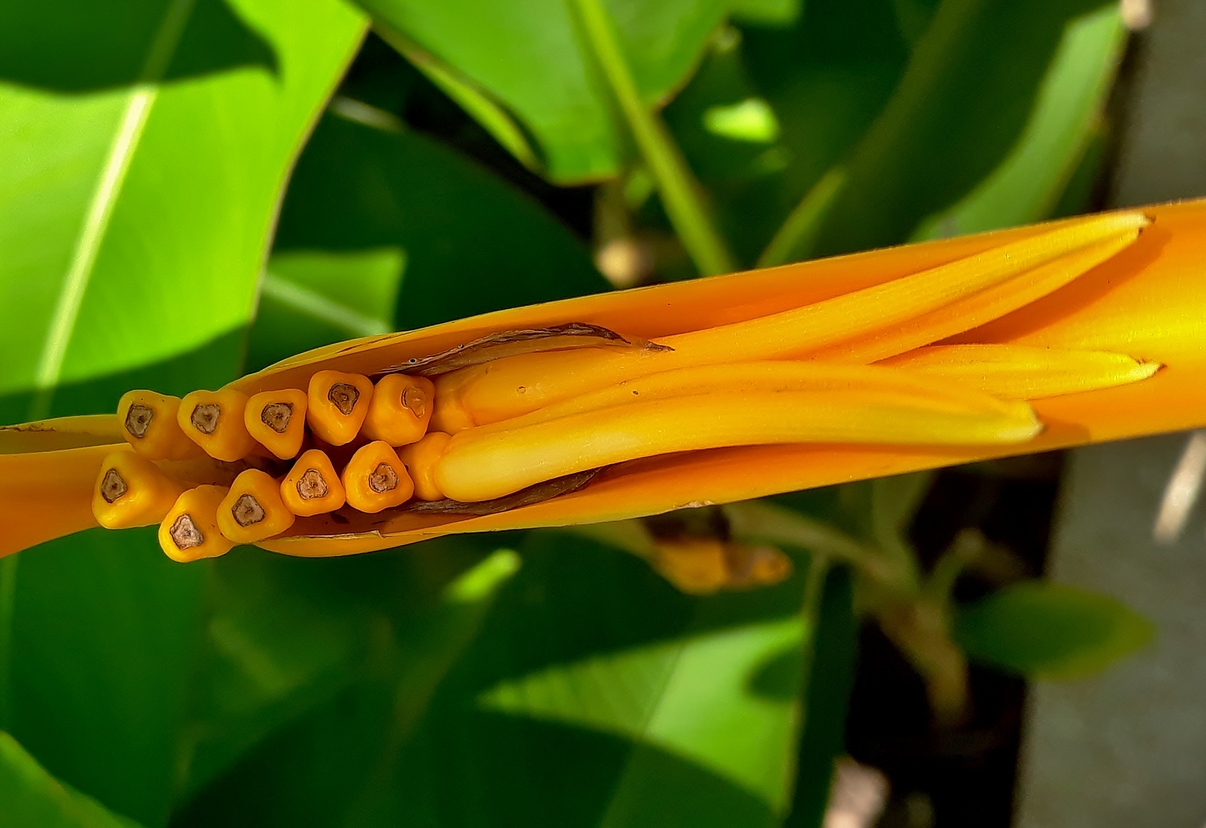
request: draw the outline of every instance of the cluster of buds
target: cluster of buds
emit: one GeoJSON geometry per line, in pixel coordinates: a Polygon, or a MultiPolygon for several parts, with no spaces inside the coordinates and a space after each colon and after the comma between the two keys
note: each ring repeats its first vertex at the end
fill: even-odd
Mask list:
{"type": "Polygon", "coordinates": [[[335,371],[317,371],[305,390],[292,388],[247,395],[234,388],[192,392],[182,399],[141,389],[124,394],[117,409],[123,435],[134,451],[114,451],[103,462],[93,495],[93,514],[103,527],[118,528],[160,524],[159,543],[171,558],[183,561],[222,555],[236,544],[254,543],[284,533],[299,518],[325,514],[347,507],[371,515],[412,500],[437,501],[443,498],[431,481],[433,461],[449,434],[427,433],[433,409],[434,383],[423,377],[393,373],[375,383],[366,376],[335,371]]]}

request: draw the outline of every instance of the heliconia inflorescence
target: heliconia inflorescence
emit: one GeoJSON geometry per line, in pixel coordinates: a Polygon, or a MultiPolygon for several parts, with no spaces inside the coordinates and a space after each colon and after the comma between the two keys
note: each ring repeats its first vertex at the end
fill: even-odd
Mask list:
{"type": "MultiPolygon", "coordinates": [[[[245,542],[302,555],[347,554],[442,534],[455,525],[502,529],[482,516],[534,515],[526,525],[616,518],[879,473],[1045,447],[1041,433],[1054,424],[1066,445],[1065,424],[1043,417],[1050,400],[1117,389],[1153,378],[1164,362],[1160,349],[1129,352],[1133,337],[1076,338],[1053,346],[1020,334],[995,335],[1038,307],[1050,318],[1051,301],[1127,253],[1151,230],[1152,213],[1125,211],[1007,234],[1003,241],[939,243],[970,246],[962,255],[932,256],[927,267],[863,279],[856,263],[906,259],[912,247],[798,267],[829,266],[846,289],[803,291],[797,303],[734,304],[734,279],[780,279],[773,271],[624,294],[609,312],[606,297],[522,309],[414,333],[371,338],[302,355],[215,391],[194,391],[180,399],[140,389],[122,396],[116,418],[123,439],[94,468],[91,504],[95,522],[110,528],[158,524],[160,542],[175,561],[212,557],[245,542]],[[709,290],[715,293],[707,322],[691,327],[688,309],[705,307],[709,290]],[[679,315],[656,319],[661,295],[669,308],[695,290],[679,315]],[[651,310],[626,330],[623,311],[646,300],[651,310]],[[815,472],[826,456],[857,470],[815,472]],[[764,481],[746,465],[753,457],[766,463],[764,481]],[[781,447],[778,456],[759,454],[758,447],[781,447]]],[[[1105,296],[1115,282],[1098,279],[1092,289],[1105,296]]],[[[43,432],[74,427],[49,421],[43,432]]],[[[96,462],[76,453],[77,466],[96,462]]]]}

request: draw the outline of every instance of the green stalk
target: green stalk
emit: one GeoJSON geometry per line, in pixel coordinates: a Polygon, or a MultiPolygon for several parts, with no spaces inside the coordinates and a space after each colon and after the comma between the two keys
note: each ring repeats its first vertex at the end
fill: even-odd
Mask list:
{"type": "Polygon", "coordinates": [[[799,204],[795,207],[759,257],[755,266],[760,268],[777,266],[808,259],[829,210],[846,181],[845,169],[834,167],[825,173],[805,195],[799,204]]]}
{"type": "Polygon", "coordinates": [[[705,275],[730,272],[736,269],[735,262],[710,217],[700,195],[701,189],[688,168],[679,150],[660,119],[642,103],[634,78],[617,38],[611,21],[599,0],[575,0],[581,23],[595,58],[613,94],[641,155],[655,183],[671,222],[698,270],[705,275]]]}
{"type": "Polygon", "coordinates": [[[14,554],[0,560],[0,730],[10,730],[12,726],[12,690],[11,686],[12,636],[18,557],[14,554]]]}

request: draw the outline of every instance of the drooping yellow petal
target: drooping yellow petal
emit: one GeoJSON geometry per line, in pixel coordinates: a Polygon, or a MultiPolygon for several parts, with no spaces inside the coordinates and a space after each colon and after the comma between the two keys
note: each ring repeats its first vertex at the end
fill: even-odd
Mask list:
{"type": "Polygon", "coordinates": [[[569,415],[517,428],[490,430],[468,429],[453,436],[435,468],[435,483],[445,497],[469,503],[501,497],[535,484],[574,473],[656,455],[733,446],[797,443],[848,443],[902,445],[957,445],[1023,442],[1042,429],[1027,405],[1017,404],[991,412],[897,392],[858,390],[837,392],[754,391],[738,394],[716,393],[642,401],[569,415]]]}
{"type": "Polygon", "coordinates": [[[1145,380],[1162,367],[1159,363],[1138,361],[1128,355],[1105,352],[997,344],[993,345],[953,345],[921,348],[880,363],[902,369],[949,379],[1003,399],[1032,400],[1108,388],[1145,380]]]}
{"type": "Polygon", "coordinates": [[[1140,212],[1127,212],[1089,218],[912,275],[775,314],[661,338],[657,341],[673,351],[607,351],[590,349],[516,356],[438,378],[435,427],[451,431],[510,418],[549,404],[639,376],[689,366],[818,355],[854,340],[866,340],[868,362],[966,330],[1050,293],[1131,244],[1149,220],[1140,212]],[[964,323],[951,307],[969,315],[964,323]]]}
{"type": "Polygon", "coordinates": [[[897,394],[935,408],[944,404],[957,411],[978,410],[992,414],[1017,415],[1017,407],[960,383],[891,368],[883,365],[870,366],[794,361],[760,361],[689,367],[639,377],[542,407],[530,413],[474,428],[477,435],[524,427],[570,415],[599,410],[619,405],[678,397],[707,395],[739,405],[744,396],[751,393],[804,392],[867,392],[879,394],[897,394]]]}

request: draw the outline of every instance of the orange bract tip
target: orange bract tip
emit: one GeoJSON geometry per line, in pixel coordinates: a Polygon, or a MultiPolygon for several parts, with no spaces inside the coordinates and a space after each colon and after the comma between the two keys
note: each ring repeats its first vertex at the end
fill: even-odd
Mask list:
{"type": "Polygon", "coordinates": [[[445,496],[436,485],[434,475],[437,462],[441,457],[452,436],[443,432],[430,432],[418,442],[398,449],[398,456],[406,466],[414,482],[415,495],[419,500],[428,501],[442,500],[445,496]]]}
{"type": "Polygon", "coordinates": [[[255,441],[249,433],[244,421],[244,412],[249,397],[234,389],[223,389],[218,391],[194,391],[183,397],[178,412],[178,421],[185,434],[211,457],[223,461],[232,462],[243,458],[255,448],[255,441]]]}
{"type": "Polygon", "coordinates": [[[233,543],[220,532],[217,521],[218,509],[227,492],[225,487],[204,485],[182,492],[160,524],[158,537],[162,550],[173,560],[184,563],[196,560],[221,556],[233,548],[233,543]]]}
{"type": "Polygon", "coordinates": [[[218,525],[223,535],[232,542],[250,544],[279,534],[292,526],[296,516],[282,501],[279,482],[266,473],[256,469],[248,469],[237,476],[218,509],[217,516],[218,525]]]}
{"type": "Polygon", "coordinates": [[[325,370],[312,375],[308,388],[308,403],[307,420],[317,436],[334,446],[342,446],[355,439],[367,415],[374,390],[372,382],[364,375],[325,370]]]}
{"type": "Polygon", "coordinates": [[[304,440],[308,398],[306,393],[298,389],[283,389],[276,391],[258,393],[249,398],[244,411],[244,423],[250,435],[280,459],[289,459],[298,455],[304,440]]]}
{"type": "Polygon", "coordinates": [[[300,516],[312,516],[333,511],[344,505],[346,497],[344,489],[328,456],[320,450],[312,449],[303,453],[280,485],[280,495],[285,506],[294,514],[300,516]]]}
{"type": "Polygon", "coordinates": [[[346,466],[341,477],[348,505],[362,512],[374,513],[405,503],[414,493],[415,485],[394,448],[384,441],[376,441],[358,449],[346,466]]]}
{"type": "Polygon", "coordinates": [[[181,401],[178,397],[160,394],[149,390],[134,390],[122,395],[118,405],[118,416],[123,437],[138,453],[153,460],[166,459],[172,460],[183,459],[199,453],[195,444],[184,434],[177,420],[177,414],[181,401]]]}
{"type": "Polygon", "coordinates": [[[426,432],[432,416],[435,387],[431,381],[422,377],[412,377],[400,374],[390,374],[376,384],[362,428],[363,433],[368,439],[383,441],[392,446],[402,446],[417,442],[426,432]]]}
{"type": "Polygon", "coordinates": [[[167,476],[151,461],[137,454],[126,451],[118,451],[106,456],[97,478],[92,499],[92,512],[99,524],[110,529],[118,529],[152,525],[161,521],[186,487],[167,476]]]}

